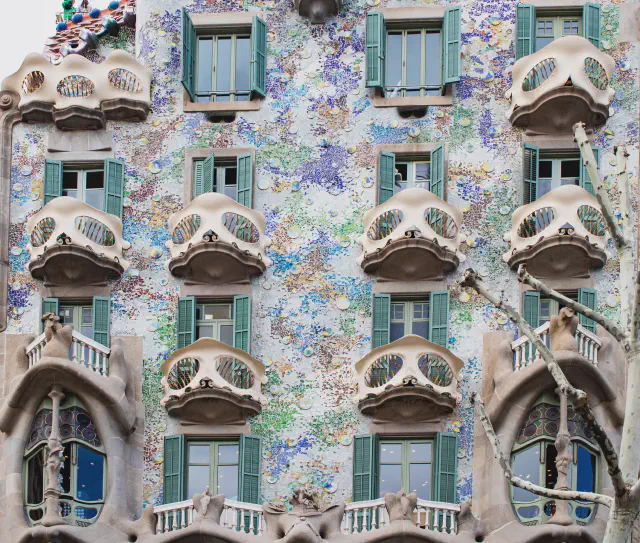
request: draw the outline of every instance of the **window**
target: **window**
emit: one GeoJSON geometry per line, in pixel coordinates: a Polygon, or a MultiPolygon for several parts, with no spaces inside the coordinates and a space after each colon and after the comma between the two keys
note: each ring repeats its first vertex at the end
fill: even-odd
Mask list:
{"type": "MultiPolygon", "coordinates": [[[[568,185],[577,185],[585,189],[591,194],[595,194],[594,187],[588,172],[582,163],[581,156],[579,150],[555,151],[544,151],[533,145],[525,144],[523,148],[523,203],[527,204],[535,201],[545,194],[561,186],[568,185]]],[[[593,147],[593,151],[598,164],[600,153],[599,148],[593,147]]]]}
{"type": "Polygon", "coordinates": [[[239,442],[235,441],[213,441],[207,442],[203,441],[189,442],[187,448],[187,496],[192,496],[197,493],[201,493],[207,485],[211,488],[214,495],[223,493],[226,498],[238,500],[239,450],[239,442]]]}
{"type": "Polygon", "coordinates": [[[382,346],[399,339],[406,335],[412,334],[420,336],[435,343],[446,347],[448,343],[448,327],[449,295],[448,291],[435,291],[420,297],[413,297],[393,296],[386,294],[375,294],[373,302],[373,349],[382,346]]]}
{"type": "Polygon", "coordinates": [[[61,324],[72,326],[74,330],[106,347],[110,347],[110,322],[111,314],[109,297],[95,296],[91,300],[82,302],[78,301],[62,300],[55,298],[45,298],[42,302],[42,314],[53,313],[59,316],[61,324]]]}
{"type": "MultiPolygon", "coordinates": [[[[90,415],[73,395],[67,394],[60,410],[61,434],[67,437],[62,439],[63,451],[63,460],[59,480],[62,493],[60,500],[60,515],[69,522],[78,526],[88,526],[96,521],[104,504],[106,489],[106,466],[104,448],[90,415]]],[[[52,418],[51,402],[48,398],[43,403],[33,422],[25,451],[24,483],[25,489],[25,508],[28,519],[33,526],[39,524],[45,514],[46,506],[44,492],[47,486],[46,455],[47,440],[52,418]]]]}
{"type": "Polygon", "coordinates": [[[217,300],[212,301],[198,300],[193,296],[181,297],[178,303],[177,326],[178,335],[177,348],[183,348],[202,338],[209,337],[250,353],[250,330],[251,304],[249,295],[234,296],[233,301],[217,300]]]}
{"type": "Polygon", "coordinates": [[[445,166],[444,147],[441,145],[436,147],[428,153],[418,156],[412,156],[389,152],[383,152],[379,153],[378,176],[378,205],[382,204],[395,195],[404,190],[411,188],[422,188],[428,190],[440,198],[444,200],[444,174],[445,166]]]}
{"type": "Polygon", "coordinates": [[[216,160],[213,152],[207,158],[194,160],[193,187],[193,198],[197,197],[204,193],[216,192],[227,196],[248,208],[252,207],[252,196],[253,158],[252,154],[244,154],[230,160],[216,160]]]}
{"type": "Polygon", "coordinates": [[[408,493],[416,493],[419,499],[432,500],[433,474],[432,450],[433,446],[432,442],[427,440],[405,439],[397,439],[389,440],[380,440],[379,465],[379,479],[380,483],[379,498],[388,493],[396,493],[403,489],[408,493]]]}
{"type": "Polygon", "coordinates": [[[582,21],[581,12],[572,14],[547,17],[536,17],[536,51],[540,50],[554,40],[565,36],[574,35],[582,36],[582,21]]]}
{"type": "Polygon", "coordinates": [[[376,88],[386,97],[393,98],[426,96],[443,94],[446,84],[460,81],[460,8],[446,8],[444,19],[441,24],[436,24],[417,21],[409,24],[394,24],[391,19],[387,23],[382,12],[370,12],[367,16],[366,39],[366,59],[367,87],[376,88]]]}
{"type": "Polygon", "coordinates": [[[76,304],[71,305],[63,302],[60,306],[59,315],[61,325],[70,325],[77,331],[89,338],[93,338],[93,309],[92,305],[76,304]]]}
{"type": "Polygon", "coordinates": [[[267,34],[265,22],[258,17],[253,17],[251,26],[230,31],[226,28],[196,28],[187,12],[183,8],[182,12],[183,32],[183,69],[182,82],[190,97],[192,102],[237,102],[253,100],[258,96],[264,97],[266,93],[266,42],[267,34]]]}
{"type": "MultiPolygon", "coordinates": [[[[544,394],[538,401],[520,430],[512,456],[512,465],[516,475],[532,483],[554,489],[558,476],[556,461],[557,453],[555,442],[560,414],[558,403],[553,394],[544,394]]],[[[599,455],[596,443],[578,415],[568,406],[568,425],[571,438],[569,449],[572,455],[572,460],[568,473],[569,486],[573,490],[588,492],[598,492],[599,455]]],[[[521,523],[528,525],[536,525],[546,523],[555,514],[556,505],[554,500],[538,496],[524,489],[512,487],[511,493],[513,506],[521,523]]],[[[569,512],[574,518],[577,524],[586,525],[594,518],[597,506],[593,504],[572,500],[569,504],[569,512]]]]}
{"type": "MultiPolygon", "coordinates": [[[[524,318],[534,329],[550,321],[551,317],[558,314],[563,307],[563,305],[542,295],[538,292],[534,291],[527,291],[523,294],[522,309],[524,318]]],[[[561,294],[572,300],[576,301],[594,310],[596,309],[597,299],[597,294],[595,290],[590,288],[581,288],[573,291],[561,291],[561,294]]],[[[595,333],[596,323],[579,314],[579,321],[582,326],[593,333],[595,333]]]]}
{"type": "Polygon", "coordinates": [[[122,205],[124,194],[124,163],[113,159],[106,159],[101,165],[90,165],[66,164],[60,161],[46,160],[45,167],[44,194],[45,204],[57,197],[64,196],[76,198],[97,209],[117,216],[122,218],[122,205]]]}

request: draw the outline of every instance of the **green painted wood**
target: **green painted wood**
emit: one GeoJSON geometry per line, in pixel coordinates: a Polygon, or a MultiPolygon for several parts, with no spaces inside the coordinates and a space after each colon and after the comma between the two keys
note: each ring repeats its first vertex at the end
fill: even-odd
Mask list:
{"type": "Polygon", "coordinates": [[[381,346],[386,345],[390,342],[390,313],[391,297],[387,294],[375,294],[373,298],[373,331],[372,346],[374,349],[381,346]]]}
{"type": "Polygon", "coordinates": [[[535,52],[536,46],[536,10],[533,5],[519,4],[516,9],[516,61],[535,52]]]}
{"type": "Polygon", "coordinates": [[[366,87],[384,89],[385,79],[385,63],[386,33],[384,15],[379,12],[368,12],[366,22],[365,56],[366,64],[366,87]]]}

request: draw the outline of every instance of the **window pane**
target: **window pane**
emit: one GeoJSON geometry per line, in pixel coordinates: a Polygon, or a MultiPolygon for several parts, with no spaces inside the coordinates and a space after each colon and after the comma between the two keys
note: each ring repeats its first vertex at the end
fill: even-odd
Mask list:
{"type": "Polygon", "coordinates": [[[199,339],[205,337],[214,337],[213,334],[213,326],[209,325],[204,326],[200,325],[199,324],[196,328],[196,339],[199,339]]]}
{"type": "Polygon", "coordinates": [[[558,474],[556,464],[557,452],[554,444],[546,444],[545,467],[545,488],[554,488],[557,482],[558,474]]]}
{"type": "Polygon", "coordinates": [[[87,171],[86,174],[86,189],[104,189],[104,171],[87,171]]]}
{"type": "Polygon", "coordinates": [[[539,178],[552,178],[552,169],[553,167],[552,160],[539,160],[539,178]]]}
{"type": "Polygon", "coordinates": [[[71,455],[71,450],[72,444],[68,443],[63,445],[64,449],[63,452],[62,465],[60,473],[58,477],[60,485],[63,494],[69,494],[71,491],[71,472],[72,468],[71,455]]]}
{"type": "MultiPolygon", "coordinates": [[[[425,55],[426,77],[425,83],[430,86],[441,86],[441,58],[440,32],[426,32],[425,55]]],[[[439,94],[439,88],[434,91],[429,92],[429,94],[439,94]]]]}
{"type": "Polygon", "coordinates": [[[209,464],[210,460],[210,444],[189,444],[189,453],[188,460],[190,464],[209,464]]]}
{"type": "Polygon", "coordinates": [[[424,162],[416,162],[415,165],[416,187],[419,183],[431,180],[430,179],[430,163],[424,162]]]}
{"type": "Polygon", "coordinates": [[[237,464],[239,461],[239,445],[233,444],[229,445],[219,445],[218,450],[218,463],[225,464],[237,464]]]}
{"type": "Polygon", "coordinates": [[[538,51],[540,50],[553,41],[553,37],[537,37],[536,40],[536,50],[538,51]]]}
{"type": "Polygon", "coordinates": [[[561,185],[579,185],[580,168],[580,164],[579,160],[562,160],[561,163],[561,185]]]}
{"type": "Polygon", "coordinates": [[[208,320],[215,319],[231,319],[231,304],[221,304],[219,305],[204,306],[204,319],[208,320]]]}
{"type": "MultiPolygon", "coordinates": [[[[219,91],[230,90],[231,64],[231,38],[217,38],[217,45],[216,70],[216,90],[219,91]]],[[[218,101],[222,98],[224,99],[220,101],[228,101],[228,97],[217,97],[218,101]]]]}
{"type": "Polygon", "coordinates": [[[218,466],[218,475],[217,488],[215,494],[222,494],[230,499],[234,500],[238,500],[238,465],[232,466],[218,466]]]}
{"type": "Polygon", "coordinates": [[[104,205],[104,193],[103,189],[96,190],[95,188],[91,190],[86,190],[84,199],[85,203],[93,207],[98,210],[103,211],[104,205]]]}
{"type": "Polygon", "coordinates": [[[82,320],[83,324],[91,324],[92,322],[92,308],[82,308],[82,320]]]}
{"type": "Polygon", "coordinates": [[[27,465],[27,504],[39,504],[43,502],[44,498],[44,471],[42,450],[41,450],[28,460],[27,465]]]}
{"type": "Polygon", "coordinates": [[[82,325],[81,328],[80,333],[85,336],[91,338],[93,337],[93,328],[92,326],[82,325]]]}
{"type": "Polygon", "coordinates": [[[103,456],[81,445],[78,445],[77,485],[77,498],[84,501],[98,501],[103,499],[104,460],[103,456]]]}
{"type": "Polygon", "coordinates": [[[403,322],[392,322],[390,326],[390,339],[392,342],[403,337],[404,335],[404,326],[405,326],[403,322]]]}
{"type": "Polygon", "coordinates": [[[402,460],[402,443],[383,443],[380,447],[380,463],[400,463],[402,460]]]}
{"type": "Polygon", "coordinates": [[[226,344],[226,345],[233,346],[234,341],[233,340],[233,325],[222,325],[219,327],[220,333],[219,341],[226,344]]]}
{"type": "Polygon", "coordinates": [[[407,188],[408,173],[409,169],[409,164],[405,163],[396,163],[396,171],[394,179],[394,195],[401,191],[407,188]]]}
{"type": "Polygon", "coordinates": [[[382,497],[388,493],[397,493],[402,487],[402,465],[380,465],[380,496],[382,497]]]}
{"type": "Polygon", "coordinates": [[[189,466],[188,471],[188,475],[187,496],[192,496],[197,493],[202,493],[210,483],[210,470],[209,466],[189,466]]]}
{"type": "MultiPolygon", "coordinates": [[[[422,64],[421,47],[421,32],[408,32],[406,40],[406,70],[405,74],[407,87],[419,87],[421,84],[421,68],[422,64]]],[[[416,90],[414,91],[407,91],[406,96],[420,95],[420,90],[416,90]]]]}
{"type": "Polygon", "coordinates": [[[579,35],[579,22],[576,20],[564,20],[563,23],[563,35],[579,35]]]}
{"type": "Polygon", "coordinates": [[[576,490],[580,492],[595,492],[596,466],[596,461],[595,456],[586,449],[578,445],[578,458],[577,473],[576,490]]]}
{"type": "Polygon", "coordinates": [[[70,172],[64,171],[63,176],[62,195],[77,198],[78,180],[78,172],[70,172]]]}
{"type": "Polygon", "coordinates": [[[405,305],[401,303],[399,304],[392,304],[391,307],[391,319],[394,320],[399,320],[403,321],[404,319],[404,311],[405,305]]]}
{"type": "Polygon", "coordinates": [[[388,33],[387,40],[386,79],[386,83],[390,86],[402,86],[402,33],[388,33]]]}
{"type": "Polygon", "coordinates": [[[73,307],[60,307],[59,310],[60,323],[64,325],[68,324],[73,326],[73,307]]]}
{"type": "MultiPolygon", "coordinates": [[[[197,77],[197,92],[207,92],[211,91],[212,75],[213,45],[213,40],[210,38],[200,38],[198,41],[198,54],[197,77]]],[[[211,99],[207,96],[205,97],[199,97],[198,101],[208,101],[211,99]]]]}
{"type": "Polygon", "coordinates": [[[410,462],[431,462],[432,454],[432,447],[431,443],[410,443],[410,449],[409,458],[410,462]]]}
{"type": "Polygon", "coordinates": [[[409,484],[410,492],[418,494],[418,498],[428,500],[431,498],[431,464],[410,464],[409,484]]]}
{"type": "Polygon", "coordinates": [[[425,339],[429,339],[429,326],[428,321],[418,321],[412,323],[412,329],[411,333],[419,336],[425,339]]]}
{"type": "Polygon", "coordinates": [[[429,304],[426,302],[415,302],[413,305],[413,319],[428,319],[429,311],[429,304]]]}
{"type": "MultiPolygon", "coordinates": [[[[540,446],[537,444],[529,448],[516,454],[514,458],[513,464],[514,474],[533,484],[540,484],[540,460],[539,456],[540,446]]],[[[517,502],[530,502],[535,501],[539,498],[532,493],[526,490],[514,487],[513,499],[517,502]]]]}
{"type": "Polygon", "coordinates": [[[225,187],[224,191],[225,195],[235,200],[236,200],[237,196],[236,186],[237,180],[237,167],[227,167],[224,169],[225,173],[225,187]]]}
{"type": "Polygon", "coordinates": [[[545,323],[550,320],[551,312],[551,300],[541,300],[540,303],[540,319],[539,319],[541,323],[545,323]]]}
{"type": "Polygon", "coordinates": [[[201,320],[203,319],[204,309],[202,305],[197,305],[196,308],[196,317],[195,315],[196,320],[201,320]]]}
{"type": "Polygon", "coordinates": [[[250,86],[250,37],[238,37],[236,40],[236,79],[235,90],[249,90],[250,86]]]}

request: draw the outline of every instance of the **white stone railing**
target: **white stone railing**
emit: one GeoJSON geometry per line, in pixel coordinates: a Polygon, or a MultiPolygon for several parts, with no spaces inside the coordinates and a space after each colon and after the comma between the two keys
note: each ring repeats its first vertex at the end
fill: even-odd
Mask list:
{"type": "Polygon", "coordinates": [[[363,250],[362,255],[357,259],[360,265],[368,254],[369,255],[384,248],[389,242],[413,236],[430,240],[454,253],[462,263],[466,257],[457,250],[466,237],[461,233],[462,211],[442,200],[428,190],[417,188],[411,188],[400,192],[382,204],[366,212],[363,217],[364,234],[357,239],[363,250]]]}
{"type": "MultiPolygon", "coordinates": [[[[390,524],[384,497],[376,500],[346,504],[342,525],[342,533],[349,534],[380,529],[390,524]]],[[[422,500],[418,500],[416,509],[411,517],[418,528],[454,534],[457,533],[457,517],[460,511],[460,505],[422,500]]],[[[251,535],[262,536],[266,531],[266,526],[261,505],[245,503],[226,499],[220,521],[221,525],[229,530],[244,531],[251,535]]],[[[153,507],[157,516],[156,533],[165,533],[185,528],[192,524],[195,514],[192,499],[180,502],[153,507]]]]}
{"type": "MultiPolygon", "coordinates": [[[[78,364],[82,365],[95,372],[105,376],[109,376],[109,363],[110,349],[102,345],[74,330],[72,336],[72,341],[70,351],[70,360],[78,364]]],[[[27,348],[27,354],[30,368],[40,361],[42,357],[42,351],[47,343],[45,333],[41,333],[27,348]]]]}
{"type": "Polygon", "coordinates": [[[92,250],[96,254],[107,258],[120,264],[124,270],[128,270],[129,264],[123,257],[123,251],[130,248],[130,243],[123,239],[123,227],[121,219],[114,215],[100,211],[78,199],[65,196],[61,196],[53,199],[38,212],[30,217],[27,223],[27,228],[30,238],[27,248],[33,261],[42,256],[47,249],[60,245],[72,245],[92,250]]]}
{"type": "MultiPolygon", "coordinates": [[[[577,342],[579,353],[596,366],[598,363],[598,352],[602,344],[601,339],[581,325],[579,323],[575,337],[577,342]]],[[[538,353],[527,337],[523,335],[513,342],[511,346],[514,353],[514,371],[530,365],[540,358],[538,353]]],[[[536,334],[547,347],[551,348],[549,331],[551,323],[547,322],[534,330],[536,334]]]]}
{"type": "Polygon", "coordinates": [[[207,387],[231,390],[235,394],[241,397],[249,397],[261,403],[267,402],[260,389],[267,381],[264,364],[244,351],[229,346],[212,338],[201,338],[194,343],[175,351],[161,365],[163,376],[161,380],[165,395],[161,402],[163,406],[171,399],[177,399],[192,391],[207,387]]]}
{"type": "Polygon", "coordinates": [[[149,68],[138,63],[134,56],[122,50],[115,50],[103,63],[94,63],[80,55],[69,55],[58,64],[52,64],[43,55],[36,53],[29,54],[18,71],[5,79],[2,83],[2,90],[12,90],[20,96],[20,109],[32,102],[52,103],[58,111],[75,105],[91,109],[98,109],[103,102],[121,99],[126,99],[143,103],[147,106],[151,107],[150,88],[152,73],[149,68]]]}
{"type": "Polygon", "coordinates": [[[597,248],[604,250],[608,237],[604,217],[597,199],[584,189],[575,185],[566,185],[557,188],[547,193],[535,201],[517,208],[512,215],[512,224],[511,231],[504,236],[511,244],[510,250],[502,257],[508,263],[512,256],[519,252],[535,245],[539,242],[552,236],[557,235],[569,225],[571,230],[563,233],[576,235],[586,239],[597,248]]]}
{"type": "Polygon", "coordinates": [[[355,365],[358,390],[355,400],[360,401],[368,396],[381,394],[391,387],[407,384],[432,387],[437,394],[449,393],[453,398],[459,399],[457,388],[459,371],[464,363],[446,348],[415,335],[407,335],[391,343],[372,350],[355,365]]]}
{"type": "Polygon", "coordinates": [[[538,51],[520,59],[514,64],[512,74],[512,87],[506,94],[507,99],[511,99],[511,109],[505,114],[509,120],[516,109],[531,106],[542,97],[557,89],[566,88],[569,79],[573,86],[587,93],[594,104],[607,109],[615,93],[614,89],[609,85],[614,73],[615,63],[613,58],[601,51],[588,40],[579,36],[566,36],[553,41],[538,51]]]}
{"type": "Polygon", "coordinates": [[[182,255],[192,246],[200,243],[213,242],[223,242],[237,247],[262,260],[267,267],[272,262],[265,254],[266,248],[271,244],[271,240],[265,235],[266,218],[262,213],[246,207],[225,195],[218,193],[204,193],[190,202],[188,206],[172,215],[169,219],[169,231],[171,238],[165,243],[173,259],[182,255]]]}

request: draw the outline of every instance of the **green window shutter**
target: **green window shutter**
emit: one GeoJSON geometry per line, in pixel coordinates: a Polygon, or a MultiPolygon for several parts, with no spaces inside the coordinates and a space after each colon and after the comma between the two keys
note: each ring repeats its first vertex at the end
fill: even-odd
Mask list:
{"type": "Polygon", "coordinates": [[[110,299],[109,297],[95,296],[93,298],[93,340],[107,347],[110,347],[110,322],[111,318],[110,299]]]}
{"type": "Polygon", "coordinates": [[[384,15],[379,12],[370,12],[367,14],[366,27],[366,87],[371,88],[383,88],[385,79],[385,63],[386,41],[386,33],[384,15]]]}
{"type": "Polygon", "coordinates": [[[391,299],[389,294],[375,294],[373,300],[373,329],[372,348],[376,348],[381,346],[386,345],[390,342],[390,305],[391,299]]]}
{"type": "Polygon", "coordinates": [[[434,491],[435,489],[434,500],[453,504],[457,502],[457,448],[457,436],[453,433],[438,433],[436,436],[436,469],[434,491]]]}
{"type": "Polygon", "coordinates": [[[234,326],[233,330],[234,336],[234,347],[250,353],[250,333],[251,311],[251,299],[249,295],[234,296],[234,312],[233,316],[234,326]]]}
{"type": "Polygon", "coordinates": [[[195,86],[196,76],[197,36],[195,27],[187,11],[183,7],[182,12],[182,40],[183,44],[182,51],[182,84],[189,94],[190,98],[193,103],[196,99],[196,84],[195,86]]]}
{"type": "Polygon", "coordinates": [[[380,205],[389,199],[394,195],[395,165],[395,153],[381,152],[379,161],[378,184],[378,205],[380,205]]]}
{"type": "Polygon", "coordinates": [[[55,198],[62,195],[63,164],[61,161],[47,160],[45,162],[44,185],[44,203],[46,204],[55,198]]]}
{"type": "Polygon", "coordinates": [[[583,8],[583,21],[584,37],[590,41],[596,48],[601,48],[601,9],[600,5],[592,3],[586,3],[583,8]]]}
{"type": "Polygon", "coordinates": [[[166,504],[178,502],[183,500],[184,462],[184,435],[175,435],[164,437],[164,488],[163,503],[166,504]]]}
{"type": "MultiPolygon", "coordinates": [[[[596,290],[589,288],[578,289],[578,302],[586,306],[595,311],[597,300],[597,295],[596,290]]],[[[580,314],[579,317],[579,323],[594,334],[596,330],[596,322],[580,314]]]]}
{"type": "Polygon", "coordinates": [[[444,170],[445,166],[444,155],[444,149],[443,145],[440,145],[431,152],[430,163],[431,161],[431,174],[430,189],[433,194],[444,200],[444,170]]]}
{"type": "Polygon", "coordinates": [[[212,152],[202,163],[202,182],[201,193],[207,193],[214,192],[214,172],[215,164],[214,155],[212,152]]]}
{"type": "Polygon", "coordinates": [[[443,23],[442,53],[443,67],[443,84],[458,82],[460,81],[460,64],[461,32],[460,7],[454,7],[450,8],[446,8],[443,23]]]}
{"type": "Polygon", "coordinates": [[[253,169],[252,154],[245,154],[237,157],[237,202],[248,208],[252,208],[252,189],[253,181],[252,177],[253,169]]]}
{"type": "Polygon", "coordinates": [[[239,501],[247,503],[260,503],[261,455],[262,440],[258,437],[249,435],[240,435],[240,458],[239,481],[238,487],[239,491],[239,501]]]}
{"type": "Polygon", "coordinates": [[[516,61],[535,52],[536,48],[536,11],[534,6],[525,4],[521,4],[517,6],[516,17],[516,61]]]}
{"type": "Polygon", "coordinates": [[[252,98],[256,95],[266,97],[267,52],[267,25],[261,18],[254,16],[252,22],[252,30],[251,41],[252,45],[251,76],[251,84],[252,98]]]}
{"type": "Polygon", "coordinates": [[[429,340],[444,347],[448,346],[449,297],[449,291],[435,291],[430,294],[430,299],[429,334],[429,340]]]}
{"type": "Polygon", "coordinates": [[[200,196],[203,192],[202,188],[203,184],[204,160],[198,160],[194,162],[194,173],[193,194],[193,198],[200,196]]]}
{"type": "Polygon", "coordinates": [[[124,188],[124,162],[112,159],[105,159],[104,164],[105,187],[104,202],[104,211],[115,216],[122,218],[123,210],[124,188]]]}
{"type": "Polygon", "coordinates": [[[379,468],[378,461],[378,436],[374,434],[361,434],[354,437],[353,472],[353,502],[373,500],[378,498],[378,472],[379,468]]]}
{"type": "Polygon", "coordinates": [[[185,297],[180,297],[178,303],[177,328],[177,348],[179,349],[190,345],[196,341],[196,335],[195,312],[196,300],[194,296],[189,296],[185,297]]]}
{"type": "MultiPolygon", "coordinates": [[[[58,316],[59,312],[59,298],[44,298],[42,301],[42,308],[41,306],[42,315],[49,313],[53,313],[58,316]]],[[[42,326],[42,331],[44,331],[45,324],[43,321],[42,326]]]]}
{"type": "Polygon", "coordinates": [[[523,318],[534,329],[540,325],[539,321],[540,317],[540,293],[535,291],[527,291],[523,293],[523,318]]]}
{"type": "MultiPolygon", "coordinates": [[[[580,186],[589,192],[590,194],[595,195],[595,187],[584,164],[581,161],[580,178],[580,186]]],[[[599,168],[600,164],[600,150],[597,146],[592,148],[597,163],[599,168]]]]}
{"type": "Polygon", "coordinates": [[[537,188],[539,165],[539,148],[533,145],[525,144],[523,147],[523,178],[524,184],[523,199],[523,203],[526,204],[533,202],[537,200],[537,188]]]}

